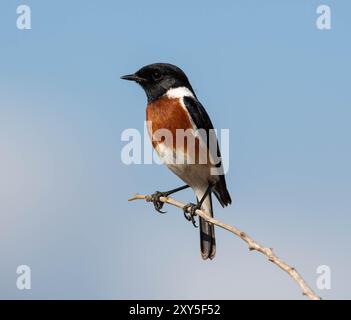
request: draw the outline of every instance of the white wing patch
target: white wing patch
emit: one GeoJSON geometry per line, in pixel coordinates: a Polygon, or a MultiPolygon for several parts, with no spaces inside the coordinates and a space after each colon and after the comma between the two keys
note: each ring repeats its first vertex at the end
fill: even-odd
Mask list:
{"type": "Polygon", "coordinates": [[[179,87],[177,88],[173,88],[168,90],[166,94],[167,97],[173,99],[179,99],[181,105],[188,115],[190,121],[193,129],[194,130],[194,134],[197,138],[198,134],[197,131],[196,133],[197,128],[185,105],[183,99],[185,97],[191,97],[195,99],[194,95],[193,94],[188,88],[184,87],[179,87]]]}
{"type": "Polygon", "coordinates": [[[186,96],[194,98],[194,96],[193,94],[188,88],[184,87],[179,87],[177,88],[172,88],[170,89],[166,92],[166,96],[169,98],[182,98],[186,96]]]}

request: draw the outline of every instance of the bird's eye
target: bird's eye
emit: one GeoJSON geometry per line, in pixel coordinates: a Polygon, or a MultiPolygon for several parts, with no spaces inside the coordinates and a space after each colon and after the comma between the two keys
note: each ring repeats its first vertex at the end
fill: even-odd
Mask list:
{"type": "Polygon", "coordinates": [[[153,79],[156,80],[160,80],[162,76],[160,72],[158,71],[154,71],[152,75],[153,79]]]}

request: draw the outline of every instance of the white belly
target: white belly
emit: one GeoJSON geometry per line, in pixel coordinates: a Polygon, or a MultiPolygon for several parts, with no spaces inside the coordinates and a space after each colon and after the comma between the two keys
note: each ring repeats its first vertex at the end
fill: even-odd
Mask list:
{"type": "Polygon", "coordinates": [[[195,161],[186,157],[183,153],[179,154],[180,151],[175,152],[164,144],[161,143],[156,146],[155,150],[160,158],[167,166],[167,167],[192,188],[200,188],[208,186],[209,182],[214,183],[218,181],[218,176],[211,175],[211,168],[210,164],[195,164],[195,161]]]}

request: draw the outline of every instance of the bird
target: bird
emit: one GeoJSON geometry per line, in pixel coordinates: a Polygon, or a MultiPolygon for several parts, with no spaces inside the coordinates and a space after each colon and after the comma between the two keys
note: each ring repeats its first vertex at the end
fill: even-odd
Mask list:
{"type": "MultiPolygon", "coordinates": [[[[151,196],[156,210],[162,213],[163,202],[159,201],[161,196],[165,197],[190,187],[196,195],[196,203],[189,203],[183,208],[185,219],[192,221],[196,228],[195,218],[197,209],[203,210],[208,216],[213,217],[212,193],[215,195],[222,207],[228,206],[232,201],[226,184],[225,175],[222,169],[222,161],[217,139],[211,119],[203,106],[198,99],[185,73],[177,66],[167,63],[153,63],[143,67],[133,74],[123,75],[121,79],[135,82],[141,86],[145,92],[147,97],[146,118],[148,124],[148,132],[150,136],[153,148],[169,169],[185,182],[184,186],[164,192],[157,191],[151,196]],[[171,139],[156,137],[156,133],[165,129],[172,134],[171,139]],[[177,133],[182,131],[187,133],[185,141],[179,148],[177,133]],[[193,138],[192,149],[190,145],[189,138],[193,138]],[[183,161],[177,161],[180,157],[183,161]]],[[[213,259],[216,253],[216,245],[214,225],[199,216],[200,243],[201,255],[204,260],[213,259]]]]}

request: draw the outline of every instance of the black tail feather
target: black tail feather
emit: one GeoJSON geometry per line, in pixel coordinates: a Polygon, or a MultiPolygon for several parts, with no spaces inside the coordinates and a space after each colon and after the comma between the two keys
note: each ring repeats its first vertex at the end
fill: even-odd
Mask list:
{"type": "MultiPolygon", "coordinates": [[[[204,260],[209,259],[213,259],[215,255],[216,251],[216,246],[214,226],[205,220],[200,217],[199,216],[200,235],[200,239],[201,253],[202,257],[204,260]]],[[[213,216],[212,201],[211,194],[209,194],[209,195],[205,201],[202,206],[203,210],[210,214],[212,218],[213,216]]]]}

